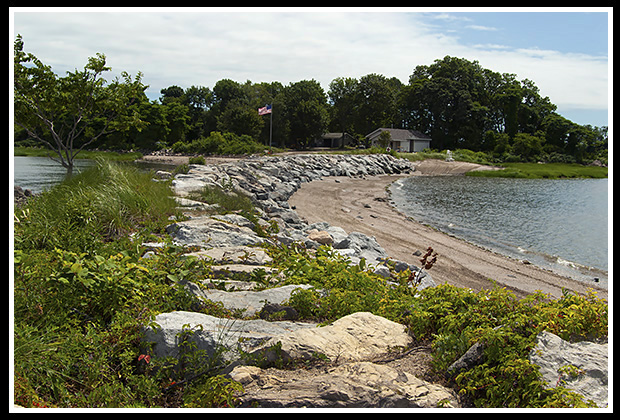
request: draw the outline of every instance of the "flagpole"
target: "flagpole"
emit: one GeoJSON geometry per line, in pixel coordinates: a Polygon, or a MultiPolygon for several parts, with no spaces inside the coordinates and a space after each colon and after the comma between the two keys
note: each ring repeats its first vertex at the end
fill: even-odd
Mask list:
{"type": "Polygon", "coordinates": [[[270,149],[272,146],[272,123],[273,111],[273,107],[271,103],[270,123],[270,130],[269,145],[270,149]]]}

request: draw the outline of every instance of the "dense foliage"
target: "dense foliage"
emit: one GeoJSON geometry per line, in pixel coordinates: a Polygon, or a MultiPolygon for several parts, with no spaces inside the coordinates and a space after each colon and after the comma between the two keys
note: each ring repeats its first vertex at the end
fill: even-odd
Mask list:
{"type": "MultiPolygon", "coordinates": [[[[370,74],[358,78],[338,77],[331,82],[326,92],[316,80],[303,80],[283,85],[279,82],[242,83],[228,79],[219,80],[213,87],[195,86],[185,88],[175,85],[162,89],[159,100],[151,101],[145,96],[140,73],[135,81],[126,75],[124,83],[116,82],[103,89],[104,82],[100,77],[95,81],[102,90],[101,99],[110,98],[109,105],[102,101],[85,131],[76,131],[75,145],[85,144],[95,133],[97,140],[91,147],[128,150],[133,149],[154,150],[173,147],[177,151],[215,154],[250,153],[269,145],[271,127],[272,145],[283,148],[308,148],[325,132],[347,132],[367,147],[364,137],[379,127],[415,129],[432,137],[432,149],[467,149],[489,153],[498,161],[588,162],[597,159],[607,164],[607,127],[580,126],[559,115],[548,97],[542,97],[533,81],[527,79],[519,81],[515,74],[498,73],[480,66],[478,62],[447,56],[429,65],[417,65],[406,84],[394,77],[370,74]],[[260,116],[257,109],[272,104],[273,114],[260,116]],[[120,100],[132,103],[121,113],[120,100]],[[115,94],[113,88],[130,94],[115,94]]],[[[19,36],[16,42],[16,75],[35,72],[24,61],[37,59],[22,52],[23,42],[19,36]]],[[[14,130],[18,144],[32,145],[33,132],[27,120],[14,130]]],[[[110,70],[105,66],[105,55],[90,59],[84,73],[95,71],[110,70]]],[[[38,90],[32,89],[16,96],[16,110],[29,101],[38,90]]],[[[44,77],[41,83],[56,79],[50,68],[36,61],[44,77]]],[[[64,81],[66,90],[85,91],[68,76],[64,81]]],[[[67,106],[61,110],[69,123],[72,111],[67,106]]],[[[45,99],[49,103],[56,101],[58,96],[45,99]]]]}

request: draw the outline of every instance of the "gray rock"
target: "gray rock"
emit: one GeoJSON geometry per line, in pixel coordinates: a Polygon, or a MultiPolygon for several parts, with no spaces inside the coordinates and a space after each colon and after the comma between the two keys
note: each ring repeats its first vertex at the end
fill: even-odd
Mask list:
{"type": "Polygon", "coordinates": [[[167,231],[176,242],[185,245],[194,245],[206,248],[256,245],[264,243],[265,239],[258,236],[255,232],[248,228],[235,225],[208,217],[199,217],[185,221],[173,223],[166,228],[167,231]]]}
{"type": "Polygon", "coordinates": [[[484,345],[482,342],[478,342],[473,345],[457,360],[453,364],[449,366],[446,372],[448,376],[455,376],[460,372],[464,370],[468,370],[484,362],[484,345]]]}
{"type": "Polygon", "coordinates": [[[181,352],[179,335],[185,331],[190,333],[190,340],[196,344],[197,350],[202,350],[210,357],[223,350],[225,357],[228,361],[235,361],[239,356],[238,350],[261,343],[274,336],[302,329],[309,329],[316,328],[315,324],[288,321],[280,321],[270,322],[263,320],[243,320],[223,319],[199,313],[180,311],[164,313],[155,316],[154,325],[145,328],[145,341],[154,343],[153,350],[153,357],[178,357],[181,352]]]}
{"type": "Polygon", "coordinates": [[[229,373],[230,377],[243,385],[245,391],[240,397],[241,407],[293,407],[326,408],[368,407],[379,408],[416,408],[459,407],[458,400],[454,392],[442,386],[429,383],[410,374],[390,367],[369,362],[350,362],[315,373],[304,370],[295,372],[280,371],[273,369],[265,370],[251,366],[237,366],[229,373]]]}
{"type": "Polygon", "coordinates": [[[570,343],[551,333],[544,331],[537,336],[537,346],[530,352],[529,358],[532,363],[540,366],[540,372],[548,387],[552,388],[560,385],[573,390],[586,398],[592,400],[600,407],[606,407],[608,403],[608,343],[601,344],[585,341],[574,343],[570,343]],[[560,372],[562,368],[570,370],[575,374],[560,372]]]}
{"type": "Polygon", "coordinates": [[[303,285],[290,285],[257,291],[236,291],[230,292],[214,289],[202,289],[194,286],[189,288],[193,293],[201,298],[216,302],[221,302],[225,308],[232,310],[243,310],[243,316],[250,317],[261,311],[266,303],[272,303],[281,304],[288,301],[293,291],[299,289],[308,289],[313,286],[301,284],[303,285]]]}
{"type": "Polygon", "coordinates": [[[368,360],[385,354],[390,351],[400,347],[404,348],[412,344],[412,338],[407,332],[405,326],[367,312],[359,312],[341,318],[329,325],[319,328],[296,331],[275,336],[259,347],[251,351],[252,354],[263,354],[266,360],[273,361],[280,357],[285,361],[296,359],[303,359],[310,360],[318,354],[323,355],[333,361],[351,361],[368,360]],[[272,348],[277,343],[282,344],[277,352],[272,352],[272,348]]]}
{"type": "Polygon", "coordinates": [[[370,237],[358,232],[351,232],[345,239],[333,245],[335,249],[351,249],[355,251],[355,256],[366,259],[368,263],[373,264],[377,262],[377,260],[387,258],[387,253],[379,244],[374,237],[370,237]]]}
{"type": "Polygon", "coordinates": [[[244,246],[234,246],[232,247],[221,247],[209,249],[187,254],[189,256],[193,256],[204,259],[212,260],[213,263],[218,265],[227,264],[261,265],[269,264],[272,260],[265,250],[261,248],[244,246]]]}

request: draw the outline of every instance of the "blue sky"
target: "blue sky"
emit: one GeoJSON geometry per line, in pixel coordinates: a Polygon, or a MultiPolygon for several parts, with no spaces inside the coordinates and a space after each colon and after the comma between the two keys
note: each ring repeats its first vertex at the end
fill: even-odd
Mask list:
{"type": "Polygon", "coordinates": [[[23,35],[26,51],[33,53],[58,74],[84,66],[88,58],[100,52],[105,54],[113,71],[112,77],[126,71],[134,76],[140,70],[148,87],[147,94],[151,99],[157,99],[162,88],[175,84],[185,88],[194,85],[212,87],[219,80],[228,78],[242,82],[280,81],[285,84],[306,79],[316,79],[326,91],[335,77],[359,77],[372,72],[397,77],[405,84],[416,65],[428,65],[448,55],[479,61],[483,67],[502,73],[515,73],[519,80],[527,78],[534,81],[541,93],[557,105],[559,113],[579,124],[607,125],[611,86],[607,41],[613,28],[608,26],[608,15],[613,9],[552,9],[500,12],[493,9],[413,8],[313,9],[286,8],[232,9],[192,8],[47,9],[11,8],[10,13],[10,32],[23,35]]]}
{"type": "Polygon", "coordinates": [[[579,53],[597,56],[607,56],[608,48],[608,35],[607,14],[602,12],[593,12],[589,13],[577,12],[480,12],[473,13],[462,12],[446,13],[447,17],[443,20],[444,30],[452,30],[461,35],[463,42],[469,45],[497,44],[509,48],[536,48],[544,50],[554,50],[564,53],[579,53]]]}

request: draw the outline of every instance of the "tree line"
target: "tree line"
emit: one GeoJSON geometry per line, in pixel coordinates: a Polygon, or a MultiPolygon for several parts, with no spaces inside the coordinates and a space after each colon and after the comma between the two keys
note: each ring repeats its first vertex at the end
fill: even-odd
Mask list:
{"type": "Polygon", "coordinates": [[[251,152],[269,143],[271,127],[272,145],[284,148],[306,149],[325,132],[347,132],[364,145],[364,136],[380,127],[403,128],[417,130],[432,137],[431,148],[439,150],[460,148],[486,152],[498,160],[590,161],[594,159],[607,160],[607,127],[581,126],[559,115],[548,97],[542,97],[533,80],[518,80],[515,74],[500,73],[481,67],[478,62],[447,56],[429,65],[416,66],[406,85],[396,78],[371,73],[360,78],[338,77],[331,82],[326,92],[316,80],[303,80],[285,85],[279,82],[242,83],[228,79],[219,80],[213,87],[193,86],[186,88],[174,85],[161,89],[159,100],[148,100],[140,74],[134,79],[123,73],[125,80],[106,85],[100,77],[105,70],[105,55],[89,60],[92,85],[86,85],[88,65],[83,72],[71,73],[53,88],[57,92],[54,97],[40,98],[35,85],[24,93],[17,85],[33,79],[37,67],[49,80],[54,79],[49,68],[39,62],[38,67],[27,66],[19,36],[16,47],[16,142],[26,144],[33,139],[50,141],[50,122],[35,122],[32,104],[65,100],[69,95],[60,93],[81,90],[86,100],[94,85],[98,89],[95,99],[108,98],[107,102],[96,105],[97,115],[85,113],[83,108],[71,108],[67,103],[53,112],[54,118],[70,127],[76,113],[82,114],[87,124],[72,140],[76,146],[88,143],[88,147],[153,150],[171,148],[178,151],[210,153],[251,152]],[[272,115],[259,115],[258,108],[272,104],[272,115]],[[118,117],[113,124],[107,121],[111,116],[118,117]],[[127,101],[119,106],[118,97],[127,101]],[[90,145],[94,132],[97,141],[90,145]],[[21,74],[30,72],[30,80],[21,74]],[[126,89],[119,93],[119,86],[126,89]]]}

